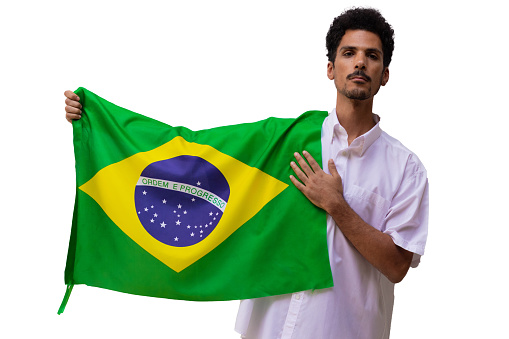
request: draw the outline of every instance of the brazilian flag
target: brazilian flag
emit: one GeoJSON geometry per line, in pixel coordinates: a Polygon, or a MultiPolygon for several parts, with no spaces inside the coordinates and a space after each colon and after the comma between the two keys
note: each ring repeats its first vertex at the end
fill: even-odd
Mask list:
{"type": "Polygon", "coordinates": [[[333,286],[326,241],[326,213],[312,204],[290,181],[290,164],[296,151],[308,150],[321,164],[321,126],[327,112],[309,111],[295,119],[270,118],[259,122],[192,131],[184,127],[174,127],[117,106],[83,88],[76,90],[83,106],[82,119],[73,122],[77,191],[65,275],[67,294],[58,313],[62,313],[72,288],[77,283],[138,295],[198,301],[226,300],[254,298],[333,286]]]}

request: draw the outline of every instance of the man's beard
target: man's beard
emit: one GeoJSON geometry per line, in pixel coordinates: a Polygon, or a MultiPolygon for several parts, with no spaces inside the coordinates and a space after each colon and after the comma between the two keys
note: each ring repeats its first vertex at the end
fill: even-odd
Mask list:
{"type": "Polygon", "coordinates": [[[356,89],[350,90],[346,90],[346,85],[341,92],[343,95],[349,99],[356,100],[366,100],[370,98],[371,96],[371,89],[367,90],[356,89]]]}

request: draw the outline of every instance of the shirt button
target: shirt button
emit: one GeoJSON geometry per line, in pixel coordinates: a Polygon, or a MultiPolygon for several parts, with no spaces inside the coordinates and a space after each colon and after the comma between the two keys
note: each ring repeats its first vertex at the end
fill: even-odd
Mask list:
{"type": "Polygon", "coordinates": [[[343,156],[347,156],[348,154],[348,152],[347,151],[343,151],[342,154],[343,156]]]}
{"type": "Polygon", "coordinates": [[[300,292],[299,294],[296,294],[295,297],[296,300],[300,300],[301,298],[300,292]]]}

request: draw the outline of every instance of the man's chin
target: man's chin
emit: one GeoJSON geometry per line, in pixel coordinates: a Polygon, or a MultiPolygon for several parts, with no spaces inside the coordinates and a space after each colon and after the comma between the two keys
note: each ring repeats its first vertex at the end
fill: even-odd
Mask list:
{"type": "Polygon", "coordinates": [[[354,89],[355,90],[346,91],[345,96],[350,99],[353,100],[366,100],[370,98],[370,94],[369,91],[364,90],[354,89]]]}

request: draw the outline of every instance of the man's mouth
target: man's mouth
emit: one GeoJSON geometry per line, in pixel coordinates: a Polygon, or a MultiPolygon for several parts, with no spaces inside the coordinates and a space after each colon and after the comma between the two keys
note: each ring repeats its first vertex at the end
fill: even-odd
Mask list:
{"type": "Polygon", "coordinates": [[[364,72],[360,71],[358,72],[356,72],[349,75],[347,77],[348,80],[359,81],[366,82],[371,81],[370,77],[365,74],[364,72]]]}

